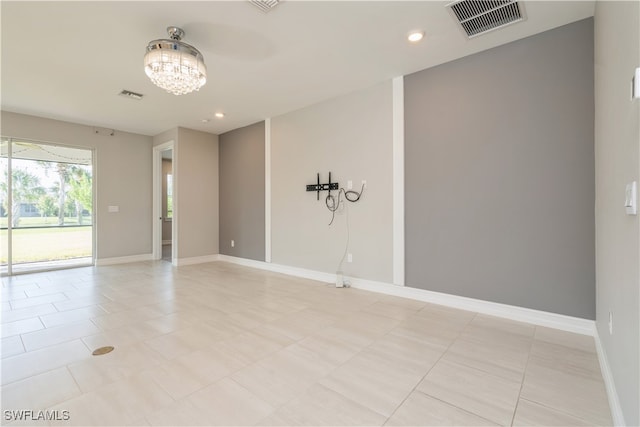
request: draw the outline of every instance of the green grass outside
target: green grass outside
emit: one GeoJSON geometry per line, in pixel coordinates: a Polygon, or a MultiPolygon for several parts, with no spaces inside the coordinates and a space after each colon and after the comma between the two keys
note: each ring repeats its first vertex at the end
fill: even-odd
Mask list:
{"type": "MultiPolygon", "coordinates": [[[[58,217],[21,217],[19,221],[19,227],[45,226],[58,226],[58,217]]],[[[65,217],[65,225],[78,225],[78,219],[76,215],[72,217],[65,217]]],[[[6,215],[5,217],[0,217],[0,228],[6,228],[8,223],[6,215]]],[[[91,217],[86,215],[83,219],[83,225],[91,225],[91,217]]]]}
{"type": "MultiPolygon", "coordinates": [[[[92,226],[86,227],[54,228],[24,229],[13,229],[12,237],[13,249],[13,264],[32,262],[55,261],[83,257],[88,257],[92,255],[92,226]]],[[[0,233],[0,264],[6,265],[8,261],[7,247],[8,232],[4,228],[0,233]]]]}

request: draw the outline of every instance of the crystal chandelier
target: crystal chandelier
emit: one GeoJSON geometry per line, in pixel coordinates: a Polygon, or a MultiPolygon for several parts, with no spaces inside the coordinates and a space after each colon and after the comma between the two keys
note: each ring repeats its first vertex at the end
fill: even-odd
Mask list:
{"type": "Polygon", "coordinates": [[[206,82],[206,68],[202,54],[194,47],[181,41],[185,31],[179,28],[171,26],[167,28],[170,39],[160,39],[151,41],[146,48],[146,53],[144,58],[145,72],[154,84],[170,93],[177,95],[187,94],[193,91],[198,91],[206,82]]]}

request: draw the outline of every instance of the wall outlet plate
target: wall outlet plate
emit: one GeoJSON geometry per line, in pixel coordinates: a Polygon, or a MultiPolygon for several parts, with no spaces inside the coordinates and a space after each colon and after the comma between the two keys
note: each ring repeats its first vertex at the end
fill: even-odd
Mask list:
{"type": "Polygon", "coordinates": [[[626,185],[625,192],[625,209],[627,215],[637,215],[637,183],[638,182],[634,181],[626,185]]]}

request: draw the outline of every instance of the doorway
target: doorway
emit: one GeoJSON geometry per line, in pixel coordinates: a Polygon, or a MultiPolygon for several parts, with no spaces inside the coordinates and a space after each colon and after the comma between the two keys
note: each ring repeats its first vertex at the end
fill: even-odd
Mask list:
{"type": "Polygon", "coordinates": [[[93,225],[93,150],[3,137],[0,141],[0,274],[7,275],[88,265],[93,265],[94,232],[93,225]]]}
{"type": "Polygon", "coordinates": [[[162,260],[175,264],[177,250],[175,242],[177,241],[175,222],[176,212],[175,208],[176,204],[174,156],[174,151],[173,142],[171,141],[154,147],[154,198],[153,256],[155,260],[162,260]]]}

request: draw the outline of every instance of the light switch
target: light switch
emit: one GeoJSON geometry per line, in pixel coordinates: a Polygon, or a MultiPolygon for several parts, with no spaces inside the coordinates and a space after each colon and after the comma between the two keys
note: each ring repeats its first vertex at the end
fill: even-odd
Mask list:
{"type": "Polygon", "coordinates": [[[109,207],[108,205],[108,212],[111,213],[115,213],[119,212],[119,206],[114,206],[110,205],[109,207]]]}
{"type": "Polygon", "coordinates": [[[637,183],[638,182],[634,181],[626,185],[625,196],[625,207],[627,215],[637,215],[637,183]]]}

